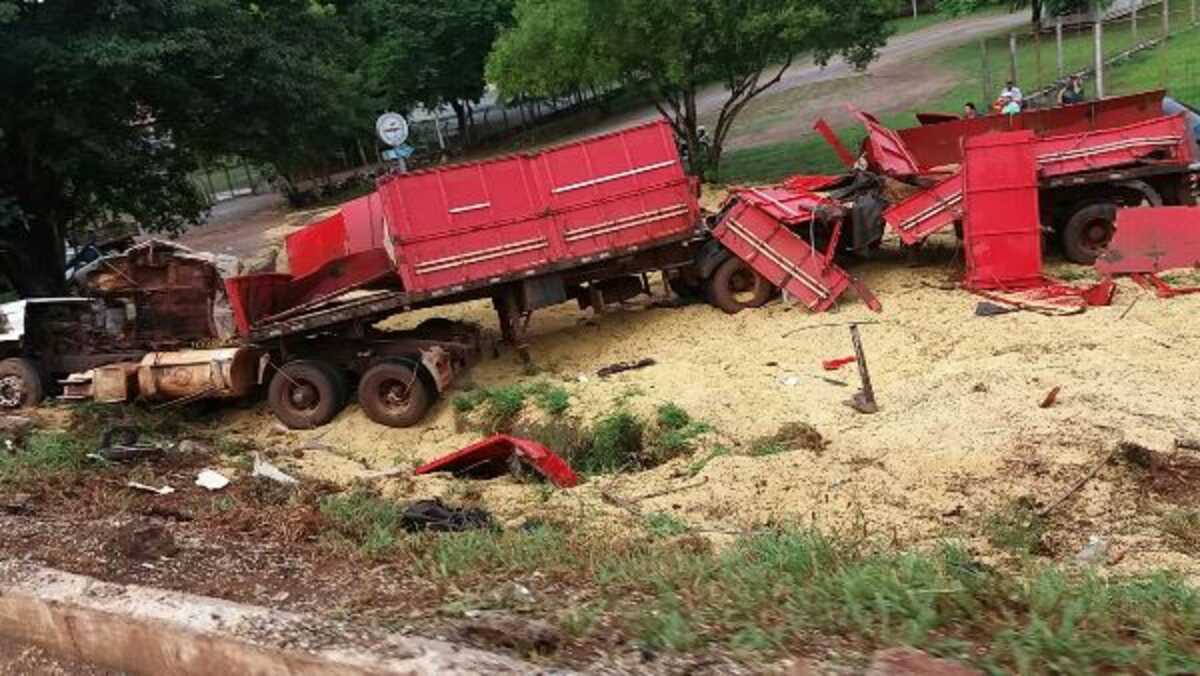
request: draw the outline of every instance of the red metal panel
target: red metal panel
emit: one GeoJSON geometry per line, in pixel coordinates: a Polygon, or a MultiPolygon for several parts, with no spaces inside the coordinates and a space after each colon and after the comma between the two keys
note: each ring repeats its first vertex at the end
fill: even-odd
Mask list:
{"type": "Polygon", "coordinates": [[[955,174],[924,191],[914,195],[885,211],[883,215],[884,220],[899,236],[905,244],[912,245],[922,241],[931,234],[949,226],[963,218],[963,177],[961,173],[955,174]]]}
{"type": "Polygon", "coordinates": [[[923,170],[961,162],[963,139],[987,133],[1025,129],[1034,131],[1040,136],[1070,134],[1129,125],[1162,116],[1163,90],[1133,95],[1046,109],[1029,110],[1013,116],[992,115],[903,129],[896,132],[923,170]]]}
{"type": "Polygon", "coordinates": [[[1044,284],[1041,272],[1042,257],[1038,202],[1038,180],[1035,157],[1036,137],[1030,130],[986,135],[968,139],[965,145],[964,182],[966,218],[964,225],[964,244],[967,269],[965,285],[973,289],[1023,289],[1044,284]]]}
{"type": "Polygon", "coordinates": [[[1098,258],[1094,266],[1103,275],[1146,273],[1156,273],[1179,268],[1192,268],[1200,264],[1200,207],[1148,207],[1124,209],[1117,211],[1116,231],[1107,251],[1098,258]]]}
{"type": "Polygon", "coordinates": [[[868,136],[865,145],[869,163],[881,173],[898,177],[915,175],[921,173],[918,163],[897,133],[883,125],[874,116],[851,107],[851,111],[866,127],[868,136]]]}
{"type": "Polygon", "coordinates": [[[528,270],[564,259],[601,255],[614,248],[648,244],[692,230],[699,216],[699,206],[687,180],[668,123],[656,122],[529,154],[476,163],[461,164],[386,178],[379,189],[393,242],[395,263],[407,291],[437,291],[528,270]]]}
{"type": "Polygon", "coordinates": [[[768,211],[745,200],[739,200],[714,230],[714,236],[734,254],[745,261],[761,275],[799,300],[813,312],[827,311],[852,283],[846,272],[830,262],[809,244],[792,232],[768,211]]]}
{"type": "Polygon", "coordinates": [[[1132,164],[1151,158],[1155,161],[1186,165],[1192,162],[1194,154],[1194,144],[1185,118],[1181,115],[1160,117],[1127,126],[1078,134],[1045,138],[1038,142],[1037,153],[1038,163],[1043,177],[1051,177],[1091,171],[1132,164]]]}
{"type": "Polygon", "coordinates": [[[268,273],[241,276],[225,279],[225,286],[238,330],[244,335],[248,334],[253,326],[263,319],[278,313],[287,308],[288,298],[288,287],[292,280],[292,275],[268,273]]]}
{"type": "Polygon", "coordinates": [[[509,459],[515,455],[529,463],[532,467],[559,488],[570,488],[578,485],[579,479],[567,462],[544,446],[528,439],[499,434],[482,440],[451,454],[434,460],[415,469],[413,474],[418,475],[441,472],[448,472],[481,478],[493,478],[510,472],[509,459]]]}
{"type": "Polygon", "coordinates": [[[384,247],[384,232],[385,224],[381,198],[376,191],[369,194],[342,204],[341,209],[346,235],[346,249],[349,254],[384,247]]]}
{"type": "Polygon", "coordinates": [[[287,236],[286,243],[289,269],[292,275],[297,277],[309,275],[328,263],[348,254],[346,243],[346,229],[343,214],[339,211],[331,216],[311,224],[302,229],[287,236]]]}
{"type": "Polygon", "coordinates": [[[833,150],[843,164],[848,168],[852,168],[856,162],[855,158],[844,145],[828,123],[823,119],[819,119],[813,124],[813,129],[818,132],[833,150]]]}

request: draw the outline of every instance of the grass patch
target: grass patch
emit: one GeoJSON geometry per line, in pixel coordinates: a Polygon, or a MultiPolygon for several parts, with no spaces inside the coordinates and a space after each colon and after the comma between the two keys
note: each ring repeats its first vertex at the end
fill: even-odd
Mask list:
{"type": "Polygon", "coordinates": [[[82,470],[88,461],[86,457],[87,450],[79,441],[77,437],[67,432],[35,430],[31,432],[23,448],[8,450],[0,449],[0,483],[25,481],[39,475],[68,473],[82,470]]]}
{"type": "Polygon", "coordinates": [[[321,514],[329,520],[338,534],[358,547],[363,554],[377,558],[390,554],[403,534],[402,521],[404,510],[399,504],[362,489],[357,489],[349,493],[329,495],[321,499],[319,506],[321,514]]]}
{"type": "Polygon", "coordinates": [[[645,539],[616,540],[550,527],[510,533],[464,533],[434,539],[410,536],[425,547],[404,553],[410,569],[443,578],[466,595],[483,595],[516,571],[537,570],[551,580],[565,581],[588,602],[576,612],[554,611],[556,620],[577,637],[603,625],[607,642],[624,635],[656,650],[685,651],[710,646],[775,658],[812,645],[814,640],[835,640],[851,649],[865,652],[882,646],[909,645],[938,655],[967,661],[994,673],[1191,673],[1200,668],[1194,640],[1200,629],[1200,594],[1179,579],[1165,574],[1135,577],[1103,577],[1032,564],[1003,571],[978,563],[964,547],[948,543],[929,551],[897,551],[870,542],[842,540],[808,530],[783,529],[742,537],[722,549],[681,547],[678,540],[664,541],[650,529],[674,533],[686,526],[672,517],[647,515],[645,539]]]}
{"type": "Polygon", "coordinates": [[[645,422],[639,417],[625,409],[619,408],[598,419],[591,428],[591,444],[572,459],[572,465],[586,474],[600,474],[634,470],[642,466],[642,452],[644,448],[645,422]]]}
{"type": "Polygon", "coordinates": [[[561,416],[569,409],[569,393],[563,388],[544,381],[531,382],[477,389],[454,397],[453,404],[460,427],[470,428],[489,433],[511,431],[524,409],[528,400],[532,400],[537,407],[551,416],[561,416]]]}
{"type": "Polygon", "coordinates": [[[806,450],[813,451],[819,454],[824,450],[828,443],[813,426],[802,422],[788,422],[781,425],[773,435],[756,438],[750,445],[750,455],[760,457],[798,450],[806,450]]]}
{"type": "Polygon", "coordinates": [[[733,452],[729,447],[719,444],[715,445],[699,458],[693,461],[687,468],[687,473],[689,477],[694,477],[704,470],[708,464],[717,458],[729,455],[733,452]]]}
{"type": "Polygon", "coordinates": [[[1047,529],[1045,519],[1038,515],[1036,507],[1032,501],[1027,498],[1020,498],[1001,509],[986,516],[984,527],[989,543],[998,548],[1015,555],[1026,556],[1046,553],[1043,539],[1047,529]]]}
{"type": "Polygon", "coordinates": [[[690,530],[687,524],[673,515],[661,512],[653,512],[644,517],[643,524],[647,531],[656,538],[668,538],[684,534],[690,530]]]}
{"type": "Polygon", "coordinates": [[[694,452],[697,438],[711,431],[712,426],[701,421],[696,421],[684,410],[675,404],[667,402],[659,406],[656,412],[657,429],[651,444],[653,457],[660,462],[694,452]]]}

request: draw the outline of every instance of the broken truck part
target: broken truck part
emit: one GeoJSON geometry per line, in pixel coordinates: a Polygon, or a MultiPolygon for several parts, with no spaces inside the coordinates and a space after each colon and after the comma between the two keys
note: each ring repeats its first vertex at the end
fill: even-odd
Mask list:
{"type": "Polygon", "coordinates": [[[579,483],[578,477],[564,460],[544,446],[534,441],[502,434],[498,434],[480,441],[451,454],[430,462],[414,470],[415,475],[443,472],[449,472],[459,476],[487,479],[503,476],[511,471],[513,461],[518,460],[527,464],[559,488],[571,488],[579,483]]]}
{"type": "Polygon", "coordinates": [[[1145,207],[1120,209],[1116,215],[1116,231],[1106,250],[1096,259],[1095,268],[1101,274],[1107,276],[1142,273],[1152,274],[1180,268],[1194,268],[1200,265],[1200,207],[1145,207]]]}

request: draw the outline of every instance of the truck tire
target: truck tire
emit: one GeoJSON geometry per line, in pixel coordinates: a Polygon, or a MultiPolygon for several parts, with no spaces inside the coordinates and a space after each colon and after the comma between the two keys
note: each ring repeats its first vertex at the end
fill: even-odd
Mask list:
{"type": "Polygon", "coordinates": [[[775,289],[772,284],[739,258],[733,257],[720,264],[708,281],[708,293],[710,302],[728,314],[735,314],[745,309],[761,307],[769,300],[775,289]]]}
{"type": "Polygon", "coordinates": [[[387,361],[374,365],[366,371],[359,382],[358,393],[359,404],[369,419],[376,423],[391,427],[409,427],[421,421],[432,404],[432,397],[419,375],[409,364],[398,361],[387,361]]]}
{"type": "Polygon", "coordinates": [[[1115,231],[1117,206],[1109,201],[1085,205],[1074,213],[1063,228],[1060,234],[1064,255],[1070,261],[1078,264],[1091,265],[1107,247],[1115,231]]]}
{"type": "Polygon", "coordinates": [[[296,360],[280,366],[268,387],[268,404],[272,411],[281,422],[290,429],[312,429],[328,423],[345,407],[348,386],[344,376],[334,366],[313,360],[296,360]]]}
{"type": "Polygon", "coordinates": [[[30,359],[17,357],[0,361],[0,409],[13,409],[33,407],[42,402],[45,396],[44,379],[36,363],[30,359]]]}

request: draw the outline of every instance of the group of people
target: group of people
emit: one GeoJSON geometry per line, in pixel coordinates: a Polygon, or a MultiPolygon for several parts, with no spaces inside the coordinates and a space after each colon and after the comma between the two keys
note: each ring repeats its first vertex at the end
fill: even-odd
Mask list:
{"type": "MultiPolygon", "coordinates": [[[[992,112],[1007,115],[1015,115],[1023,110],[1025,102],[1022,92],[1015,82],[1010,79],[1001,91],[999,96],[992,106],[992,112]]],[[[1071,75],[1067,83],[1058,93],[1058,104],[1065,105],[1079,103],[1086,100],[1082,80],[1079,75],[1071,75]]],[[[979,117],[979,112],[974,102],[967,102],[964,107],[963,117],[969,119],[979,117]]]]}

